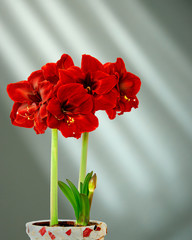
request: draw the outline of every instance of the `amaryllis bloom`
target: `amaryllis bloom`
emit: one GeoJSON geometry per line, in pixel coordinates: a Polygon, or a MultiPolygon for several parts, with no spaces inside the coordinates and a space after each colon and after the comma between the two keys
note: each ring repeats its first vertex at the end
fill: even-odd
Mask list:
{"type": "Polygon", "coordinates": [[[77,83],[70,83],[63,85],[59,86],[56,97],[54,97],[49,101],[47,109],[49,111],[49,115],[47,121],[48,126],[51,128],[55,128],[59,129],[64,137],[72,137],[79,138],[83,132],[89,132],[95,130],[98,126],[98,120],[96,116],[92,113],[93,105],[91,95],[87,94],[84,88],[81,84],[77,83]]]}
{"type": "Polygon", "coordinates": [[[135,75],[127,71],[124,63],[121,58],[117,58],[116,62],[103,64],[95,58],[89,55],[82,55],[81,68],[75,66],[71,57],[64,53],[56,63],[47,63],[39,70],[32,73],[27,80],[9,84],[7,90],[9,96],[14,102],[10,117],[13,125],[29,128],[34,128],[37,134],[44,133],[47,127],[59,129],[65,137],[74,137],[79,138],[83,132],[89,132],[95,130],[98,125],[98,120],[94,114],[97,110],[102,110],[106,111],[110,119],[114,119],[117,113],[122,114],[138,107],[138,100],[136,96],[140,88],[140,79],[135,75]]]}
{"type": "Polygon", "coordinates": [[[29,76],[28,81],[21,81],[16,83],[12,83],[7,86],[7,91],[10,98],[15,102],[12,109],[10,117],[13,125],[21,127],[30,128],[34,127],[37,134],[44,133],[47,127],[46,120],[47,116],[47,112],[46,107],[48,99],[51,97],[52,93],[53,85],[49,81],[45,80],[43,74],[41,70],[39,70],[34,72],[29,76]]]}
{"type": "Polygon", "coordinates": [[[119,91],[120,95],[117,102],[116,106],[113,108],[109,109],[106,111],[110,119],[114,119],[116,115],[116,112],[120,112],[117,114],[121,115],[125,112],[130,112],[133,107],[137,109],[139,102],[136,96],[140,89],[141,83],[139,77],[129,72],[127,72],[124,62],[121,58],[117,58],[117,61],[114,63],[106,63],[104,66],[105,71],[109,74],[110,74],[118,76],[119,80],[118,84],[116,85],[116,89],[119,91]]]}
{"type": "Polygon", "coordinates": [[[59,70],[60,76],[60,80],[63,84],[74,83],[78,83],[82,85],[86,92],[90,95],[93,102],[94,111],[101,110],[105,110],[110,109],[116,106],[116,103],[118,95],[118,91],[114,88],[118,81],[118,78],[114,75],[109,74],[104,72],[104,68],[102,63],[95,58],[89,55],[82,55],[81,68],[74,66],[69,68],[65,70],[59,70]]]}
{"type": "Polygon", "coordinates": [[[44,78],[45,79],[55,85],[56,85],[59,79],[59,69],[66,69],[74,65],[72,58],[67,54],[63,54],[60,59],[55,63],[48,63],[41,68],[44,78]]]}

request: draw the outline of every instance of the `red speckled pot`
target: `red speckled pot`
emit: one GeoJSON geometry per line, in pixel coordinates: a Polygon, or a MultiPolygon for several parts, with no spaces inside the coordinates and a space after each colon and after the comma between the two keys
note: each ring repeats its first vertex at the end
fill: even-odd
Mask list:
{"type": "Polygon", "coordinates": [[[59,220],[59,226],[51,227],[49,225],[49,221],[45,220],[40,221],[30,222],[26,224],[26,231],[31,240],[44,240],[42,239],[51,240],[84,240],[104,240],[104,237],[107,233],[107,226],[104,222],[96,221],[92,220],[88,226],[75,226],[75,220],[59,220]]]}

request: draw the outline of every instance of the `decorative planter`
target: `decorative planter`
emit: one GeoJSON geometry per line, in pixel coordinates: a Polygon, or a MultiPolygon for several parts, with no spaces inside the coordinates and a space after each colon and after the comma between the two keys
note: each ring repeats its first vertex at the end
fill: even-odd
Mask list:
{"type": "Polygon", "coordinates": [[[50,227],[49,225],[49,221],[45,220],[41,220],[43,221],[28,222],[26,225],[26,231],[31,240],[40,240],[44,239],[49,240],[84,240],[82,239],[89,240],[104,240],[104,237],[107,233],[107,226],[104,222],[96,221],[92,220],[88,226],[75,226],[75,220],[59,220],[59,226],[50,227]]]}

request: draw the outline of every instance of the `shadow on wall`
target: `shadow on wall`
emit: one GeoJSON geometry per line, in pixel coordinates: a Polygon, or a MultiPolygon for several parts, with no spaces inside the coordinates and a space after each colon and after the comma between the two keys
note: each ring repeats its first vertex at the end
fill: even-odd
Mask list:
{"type": "Polygon", "coordinates": [[[16,128],[9,126],[11,125],[8,112],[3,109],[2,102],[1,100],[0,105],[1,113],[0,126],[4,126],[1,129],[1,152],[4,154],[1,157],[0,189],[1,193],[0,204],[2,208],[1,211],[1,230],[6,229],[9,225],[12,231],[1,231],[1,235],[2,239],[26,239],[24,223],[37,218],[48,218],[49,208],[47,199],[49,195],[49,185],[43,177],[40,171],[33,160],[33,156],[28,152],[27,144],[17,133],[16,128]]]}
{"type": "Polygon", "coordinates": [[[1,154],[0,179],[0,189],[1,195],[0,199],[1,213],[1,218],[0,222],[1,228],[1,239],[18,239],[23,240],[27,238],[25,231],[25,223],[29,221],[41,219],[49,219],[49,182],[42,173],[41,169],[37,165],[37,161],[34,161],[34,156],[28,148],[28,143],[17,133],[19,132],[29,130],[27,129],[17,129],[20,131],[17,131],[16,127],[12,126],[9,117],[9,113],[3,104],[3,101],[0,101],[1,116],[0,120],[1,132],[1,138],[0,147],[2,155],[1,154]],[[9,231],[6,229],[12,229],[9,231]]]}

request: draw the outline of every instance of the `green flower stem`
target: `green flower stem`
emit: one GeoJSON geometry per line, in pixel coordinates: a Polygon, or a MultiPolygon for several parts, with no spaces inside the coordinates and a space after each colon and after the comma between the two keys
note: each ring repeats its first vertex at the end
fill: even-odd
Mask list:
{"type": "Polygon", "coordinates": [[[50,187],[50,219],[50,226],[53,226],[58,224],[58,130],[56,129],[52,129],[52,134],[51,153],[51,177],[50,182],[51,180],[50,187]]]}
{"type": "Polygon", "coordinates": [[[87,154],[88,144],[89,134],[90,133],[87,132],[83,133],[82,142],[82,147],[81,160],[80,165],[79,178],[78,189],[80,192],[80,182],[84,183],[85,178],[86,176],[87,160],[87,154]]]}

